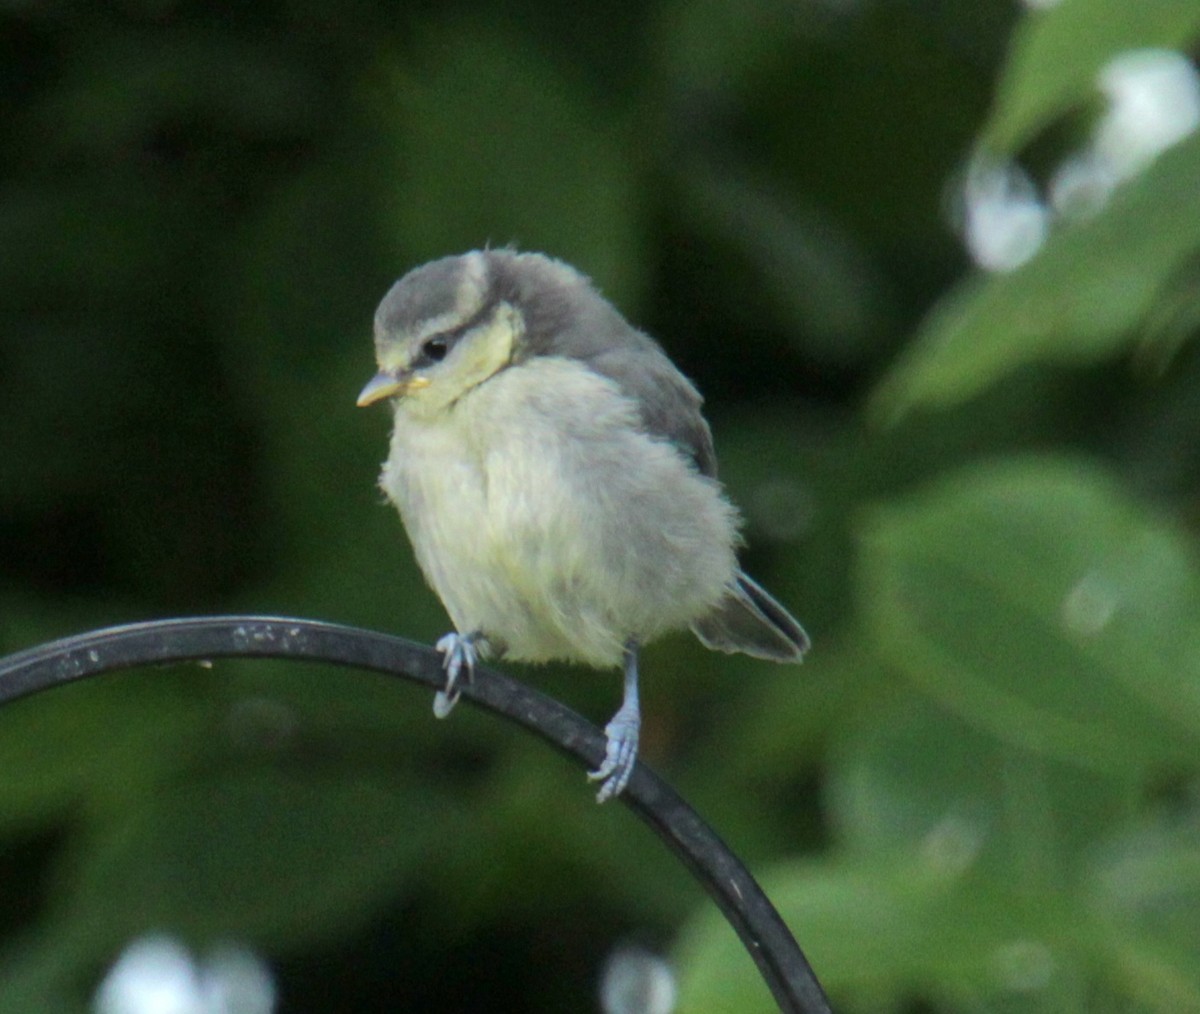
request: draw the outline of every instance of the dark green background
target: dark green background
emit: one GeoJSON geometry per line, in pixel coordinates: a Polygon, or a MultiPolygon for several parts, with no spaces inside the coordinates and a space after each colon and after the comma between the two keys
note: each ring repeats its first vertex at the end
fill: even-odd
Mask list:
{"type": "MultiPolygon", "coordinates": [[[[644,759],[678,786],[763,879],[842,1011],[1089,1012],[1200,1010],[1200,570],[1200,358],[1194,345],[1200,244],[1200,143],[1191,136],[1122,188],[1094,219],[1057,225],[1035,259],[1007,276],[973,272],[950,223],[948,194],[978,142],[1042,175],[1085,139],[1099,107],[1094,72],[1118,51],[1152,44],[1189,50],[1200,33],[1200,4],[1175,0],[1072,0],[1033,15],[1012,4],[860,0],[642,0],[623,4],[275,2],[247,5],[58,2],[0,4],[0,651],[128,619],[222,611],[286,613],[367,625],[432,642],[448,625],[373,483],[386,448],[387,416],[352,404],[372,368],[370,316],[390,282],[422,260],[491,243],[545,251],[573,262],[663,345],[706,394],[726,484],[748,518],[746,565],[806,622],[816,646],[800,670],[709,654],[684,635],[654,646],[644,657],[644,759]]],[[[81,1011],[104,970],[135,936],[171,932],[202,956],[222,940],[247,943],[271,962],[285,1011],[592,1011],[599,966],[618,944],[640,941],[674,961],[685,1012],[771,1010],[751,961],[688,876],[619,804],[597,809],[582,774],[539,743],[466,708],[436,723],[427,695],[389,681],[309,667],[224,662],[119,675],[21,702],[0,713],[0,1011],[81,1011]]],[[[556,666],[516,672],[602,723],[620,697],[616,677],[556,666]]]]}

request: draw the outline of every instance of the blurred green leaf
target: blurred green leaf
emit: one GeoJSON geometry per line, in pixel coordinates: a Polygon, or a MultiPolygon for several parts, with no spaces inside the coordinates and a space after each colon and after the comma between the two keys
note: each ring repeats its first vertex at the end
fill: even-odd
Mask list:
{"type": "Polygon", "coordinates": [[[1187,50],[1200,33],[1200,6],[1178,0],[1086,0],[1072,0],[1027,13],[1018,26],[1011,41],[1008,62],[998,84],[994,110],[981,138],[989,151],[1013,155],[1049,122],[1094,96],[1097,74],[1111,58],[1131,49],[1153,47],[1187,50]]]}
{"type": "MultiPolygon", "coordinates": [[[[911,995],[943,996],[949,1010],[1129,1010],[1130,997],[1149,1004],[1145,1010],[1184,1010],[1193,1006],[1198,924],[1193,896],[1200,881],[1194,828],[1185,823],[1121,834],[1100,850],[1094,844],[1126,821],[1134,803],[1131,781],[1111,781],[1023,754],[918,700],[878,710],[835,753],[827,801],[851,851],[822,861],[782,863],[759,877],[842,1010],[901,1011],[911,995]],[[1098,987],[1085,985],[1087,969],[1115,964],[1127,967],[1098,987]]],[[[708,907],[683,930],[676,952],[684,1011],[768,1011],[774,1008],[728,926],[708,907]]]]}
{"type": "MultiPolygon", "coordinates": [[[[930,866],[911,854],[897,860],[838,864],[797,862],[780,864],[760,876],[760,881],[800,943],[830,994],[850,999],[845,1009],[871,1011],[899,1009],[902,1001],[936,983],[985,994],[1004,990],[1004,955],[1015,943],[1032,938],[1052,962],[1054,946],[1069,947],[1076,931],[1067,897],[1046,894],[1025,905],[995,884],[930,866]]],[[[680,1012],[752,1014],[777,1010],[736,938],[714,909],[707,909],[687,926],[674,952],[680,977],[680,1012]]]]}
{"type": "Polygon", "coordinates": [[[953,710],[1009,741],[1103,770],[1120,771],[1194,757],[1200,730],[1200,695],[1196,660],[1200,657],[1200,588],[1189,544],[1174,530],[1148,516],[1098,468],[1076,461],[1044,456],[979,466],[869,515],[863,524],[859,606],[883,656],[953,710]]]}
{"type": "Polygon", "coordinates": [[[930,702],[909,698],[867,714],[835,747],[825,797],[830,819],[848,851],[859,857],[917,855],[933,867],[986,867],[997,880],[1008,879],[1016,889],[1031,892],[1062,889],[1083,852],[1115,822],[1125,818],[1137,802],[1133,778],[1113,779],[1022,752],[930,702]]]}
{"type": "Polygon", "coordinates": [[[1138,327],[1200,247],[1200,134],[1193,135],[1163,155],[1140,175],[1120,187],[1106,208],[1089,220],[1066,223],[1051,234],[1037,255],[1012,273],[970,277],[938,304],[874,398],[874,413],[892,421],[914,408],[946,406],[962,401],[1021,366],[1034,363],[1082,363],[1105,359],[1134,344],[1138,327]]]}
{"type": "Polygon", "coordinates": [[[1190,812],[1182,816],[1153,818],[1114,835],[1095,849],[1084,880],[1094,914],[1102,921],[1105,933],[1106,960],[1121,971],[1120,979],[1128,996],[1157,1010],[1200,1010],[1200,829],[1194,804],[1190,812]]]}

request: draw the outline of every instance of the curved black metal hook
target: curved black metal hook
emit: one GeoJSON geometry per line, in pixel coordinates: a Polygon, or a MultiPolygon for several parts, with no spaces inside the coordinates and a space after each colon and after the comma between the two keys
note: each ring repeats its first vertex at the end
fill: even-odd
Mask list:
{"type": "MultiPolygon", "coordinates": [[[[318,661],[406,678],[436,689],[444,684],[440,655],[430,648],[388,634],[328,623],[277,617],[227,616],[161,620],[103,629],[44,644],[0,659],[0,703],[84,678],[134,666],[230,657],[255,657],[318,661]]],[[[792,1014],[827,1014],[832,1010],[816,976],[786,925],[744,865],[686,802],[640,761],[621,799],[666,842],[717,903],[755,961],[782,1011],[792,1014]]],[[[604,757],[605,741],[602,732],[562,704],[494,670],[478,666],[473,683],[464,686],[462,696],[530,730],[591,769],[604,757]]]]}

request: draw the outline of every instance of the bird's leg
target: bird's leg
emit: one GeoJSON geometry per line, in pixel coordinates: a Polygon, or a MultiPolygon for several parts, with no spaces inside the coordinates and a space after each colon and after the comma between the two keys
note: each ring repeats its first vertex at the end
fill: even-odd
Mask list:
{"type": "Polygon", "coordinates": [[[438,640],[435,648],[444,655],[442,665],[446,675],[445,687],[436,693],[433,706],[434,715],[438,718],[446,718],[455,706],[461,694],[459,681],[464,669],[467,683],[473,681],[475,665],[478,659],[486,656],[487,642],[478,630],[465,635],[454,632],[448,633],[438,640]]]}
{"type": "Polygon", "coordinates": [[[624,669],[624,695],[622,705],[605,728],[607,741],[605,758],[599,768],[589,774],[589,780],[603,780],[596,800],[601,803],[620,794],[625,788],[632,774],[637,757],[641,719],[638,693],[637,642],[631,637],[625,644],[623,661],[624,669]]]}

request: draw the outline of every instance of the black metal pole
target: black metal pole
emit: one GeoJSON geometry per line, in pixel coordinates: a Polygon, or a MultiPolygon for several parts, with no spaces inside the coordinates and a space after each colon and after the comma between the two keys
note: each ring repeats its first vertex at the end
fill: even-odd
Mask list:
{"type": "MultiPolygon", "coordinates": [[[[256,657],[316,661],[376,671],[440,688],[444,679],[437,651],[391,635],[339,625],[298,619],[248,616],[221,616],[161,620],[104,629],[44,644],[0,659],[0,703],[91,676],[141,665],[232,657],[256,657]]],[[[717,903],[755,961],[782,1011],[792,1014],[826,1014],[832,1010],[816,976],[786,925],[744,865],[684,800],[647,767],[639,762],[621,799],[666,842],[717,903]]],[[[604,756],[605,739],[601,731],[560,703],[494,670],[479,666],[474,682],[463,687],[463,697],[523,726],[590,768],[596,767],[604,756]]]]}

